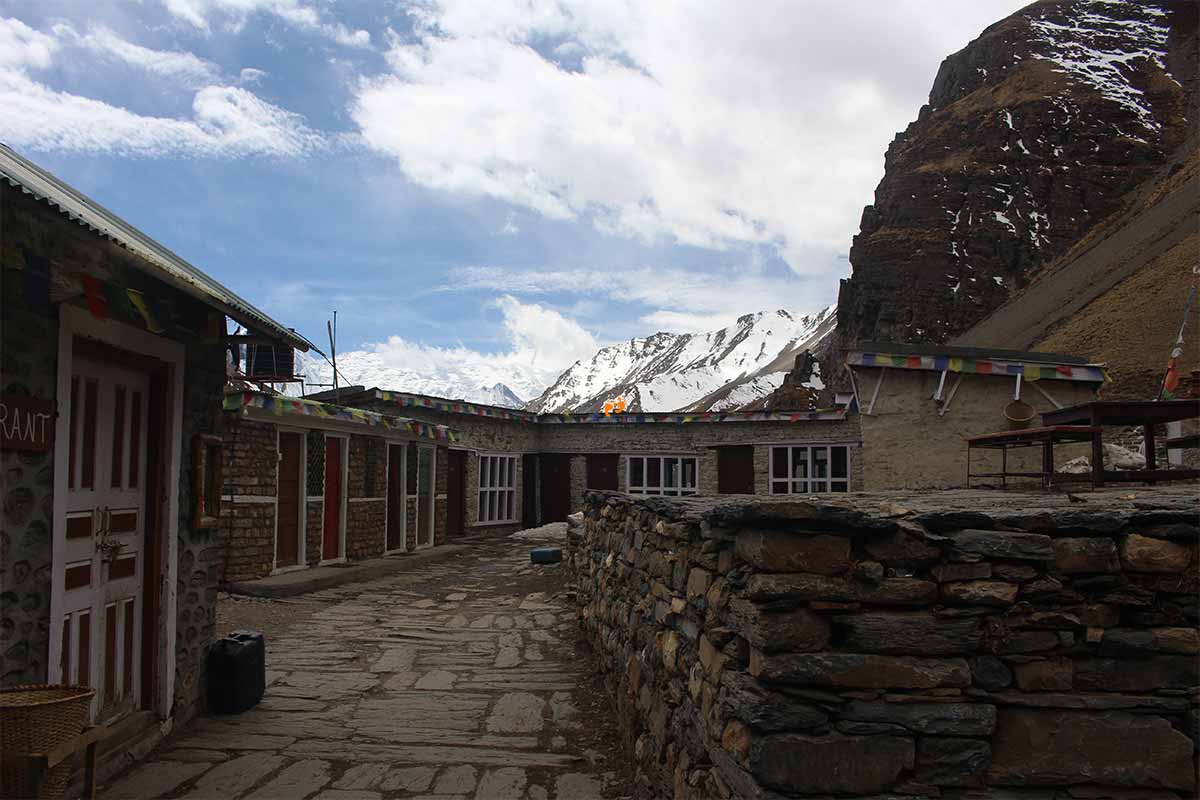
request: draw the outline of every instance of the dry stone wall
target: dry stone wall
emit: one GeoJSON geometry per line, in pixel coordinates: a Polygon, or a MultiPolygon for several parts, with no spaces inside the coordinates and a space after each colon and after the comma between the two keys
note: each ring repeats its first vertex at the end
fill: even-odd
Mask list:
{"type": "Polygon", "coordinates": [[[637,498],[608,492],[589,492],[583,522],[571,528],[567,561],[576,585],[579,618],[608,677],[637,769],[639,796],[689,798],[916,795],[938,797],[1191,797],[1196,788],[1198,614],[1197,497],[1194,488],[1090,494],[1084,505],[1058,495],[955,491],[919,495],[858,494],[832,499],[637,498]]]}

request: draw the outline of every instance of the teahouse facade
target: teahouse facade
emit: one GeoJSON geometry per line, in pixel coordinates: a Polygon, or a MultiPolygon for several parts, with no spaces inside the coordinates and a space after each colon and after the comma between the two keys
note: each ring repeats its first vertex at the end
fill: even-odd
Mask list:
{"type": "Polygon", "coordinates": [[[94,687],[93,719],[107,725],[129,719],[159,735],[204,709],[205,656],[213,635],[218,582],[216,528],[221,496],[211,468],[220,461],[221,400],[226,379],[226,316],[272,345],[308,350],[308,343],[151,238],[6,147],[0,146],[0,260],[4,269],[0,329],[4,345],[0,368],[0,423],[6,427],[0,451],[4,525],[0,537],[1,684],[64,683],[94,687]]]}
{"type": "Polygon", "coordinates": [[[448,428],[397,416],[312,400],[283,397],[240,389],[226,394],[225,455],[220,540],[223,551],[220,570],[222,583],[235,583],[311,567],[413,551],[445,542],[446,535],[446,479],[447,447],[456,436],[448,428]]]}
{"type": "MultiPolygon", "coordinates": [[[[865,454],[862,489],[869,491],[896,489],[954,488],[966,486],[967,438],[1013,428],[1037,425],[1041,413],[1095,399],[1108,378],[1103,366],[1070,355],[929,345],[868,343],[844,356],[858,406],[865,454]]],[[[1023,459],[1031,470],[1040,463],[1041,451],[1017,456],[1016,469],[1023,459]]],[[[998,461],[999,456],[991,452],[974,456],[982,461],[998,461]]],[[[1072,455],[1086,455],[1088,448],[1081,446],[1072,455]]]]}
{"type": "Polygon", "coordinates": [[[861,487],[862,475],[860,434],[856,414],[845,406],[823,410],[683,413],[541,414],[394,391],[371,389],[349,394],[343,402],[379,411],[397,411],[418,420],[450,426],[458,437],[447,453],[447,535],[466,533],[498,534],[561,520],[581,507],[586,489],[606,489],[665,496],[724,494],[800,494],[855,491],[861,487]]]}

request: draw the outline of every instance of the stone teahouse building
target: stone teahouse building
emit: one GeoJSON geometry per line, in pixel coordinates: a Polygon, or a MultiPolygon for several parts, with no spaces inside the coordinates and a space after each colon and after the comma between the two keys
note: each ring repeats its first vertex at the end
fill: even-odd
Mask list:
{"type": "Polygon", "coordinates": [[[858,417],[848,408],[806,411],[712,412],[708,413],[540,414],[420,395],[370,389],[342,393],[343,403],[387,413],[399,412],[425,422],[449,426],[458,437],[447,453],[447,533],[451,536],[466,532],[502,533],[559,520],[581,509],[587,489],[620,490],[633,494],[669,496],[846,492],[861,489],[862,471],[858,417]]]}
{"type": "Polygon", "coordinates": [[[155,738],[204,710],[205,656],[213,636],[220,550],[215,533],[221,495],[213,471],[220,462],[221,401],[226,378],[226,317],[235,319],[263,343],[306,350],[309,344],[155,241],[6,147],[0,146],[0,258],[3,268],[0,377],[0,458],[4,522],[0,538],[0,684],[61,683],[94,686],[93,717],[116,727],[115,739],[155,738]]]}
{"type": "Polygon", "coordinates": [[[220,542],[224,550],[221,568],[223,582],[234,583],[310,567],[412,551],[445,542],[447,446],[455,435],[443,426],[306,399],[287,398],[250,391],[233,391],[226,395],[225,453],[220,542]]]}
{"type": "MultiPolygon", "coordinates": [[[[868,343],[846,355],[860,417],[864,455],[862,489],[869,491],[897,489],[944,489],[964,486],[967,462],[966,438],[1019,427],[1040,426],[1040,413],[1095,400],[1108,378],[1102,366],[1070,355],[912,344],[868,343]],[[1017,411],[1030,418],[1024,422],[1013,421],[1017,411]]],[[[1040,453],[1019,454],[1013,464],[1032,467],[1039,463],[1040,453]]],[[[974,453],[971,458],[999,467],[999,456],[992,452],[974,453]]],[[[1086,445],[1073,452],[1064,446],[1061,459],[1088,453],[1086,445]]]]}

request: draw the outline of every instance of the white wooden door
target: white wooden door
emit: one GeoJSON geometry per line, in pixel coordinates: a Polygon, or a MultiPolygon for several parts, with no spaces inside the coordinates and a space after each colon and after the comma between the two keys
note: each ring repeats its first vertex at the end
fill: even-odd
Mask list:
{"type": "Polygon", "coordinates": [[[67,482],[62,677],[63,683],[89,685],[97,690],[92,713],[106,723],[140,706],[142,590],[149,377],[139,371],[76,356],[70,387],[69,473],[67,482]]]}

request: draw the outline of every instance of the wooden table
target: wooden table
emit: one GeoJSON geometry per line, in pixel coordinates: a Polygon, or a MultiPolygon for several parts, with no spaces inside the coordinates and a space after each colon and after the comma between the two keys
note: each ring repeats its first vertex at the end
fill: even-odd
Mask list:
{"type": "Polygon", "coordinates": [[[1091,475],[1068,474],[1060,476],[1054,472],[1053,446],[1057,444],[1067,443],[1090,442],[1101,433],[1101,427],[1077,425],[1059,425],[1013,430],[981,435],[967,438],[968,449],[967,464],[967,488],[971,488],[971,478],[1001,477],[1001,486],[1007,486],[1007,477],[1038,477],[1045,488],[1049,488],[1056,482],[1092,480],[1091,475]],[[1012,472],[1008,470],[1008,449],[1013,448],[1038,447],[1042,447],[1042,470],[1035,472],[1012,472]],[[988,472],[976,473],[971,471],[971,451],[976,448],[1001,450],[1002,464],[1000,472],[988,472]]]}
{"type": "Polygon", "coordinates": [[[1143,428],[1146,454],[1146,470],[1105,470],[1103,464],[1102,433],[1096,433],[1092,438],[1092,482],[1095,487],[1101,487],[1106,480],[1154,483],[1161,480],[1180,480],[1200,478],[1200,470],[1191,469],[1161,470],[1157,468],[1154,429],[1156,425],[1200,417],[1200,399],[1184,399],[1160,401],[1094,401],[1043,413],[1042,420],[1045,426],[1088,425],[1098,428],[1106,426],[1139,426],[1143,428]]]}

